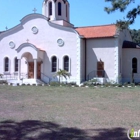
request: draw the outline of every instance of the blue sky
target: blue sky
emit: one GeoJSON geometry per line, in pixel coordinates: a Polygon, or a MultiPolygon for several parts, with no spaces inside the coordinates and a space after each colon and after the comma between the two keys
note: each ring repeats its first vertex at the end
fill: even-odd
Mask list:
{"type": "MultiPolygon", "coordinates": [[[[138,0],[135,3],[128,7],[126,12],[122,13],[118,12],[118,11],[111,14],[107,14],[104,10],[105,5],[106,6],[110,6],[110,3],[105,2],[105,0],[69,0],[70,6],[70,19],[71,23],[75,25],[75,27],[84,26],[92,26],[110,24],[115,23],[117,19],[123,19],[123,17],[125,17],[127,11],[132,8],[136,6],[138,4],[138,0]]],[[[29,14],[33,13],[34,6],[37,10],[37,13],[42,13],[42,4],[43,0],[0,0],[0,31],[5,30],[6,25],[8,28],[9,29],[15,26],[20,23],[20,20],[25,16],[29,14]]],[[[140,15],[136,20],[134,24],[129,27],[132,29],[140,29],[140,15]]]]}

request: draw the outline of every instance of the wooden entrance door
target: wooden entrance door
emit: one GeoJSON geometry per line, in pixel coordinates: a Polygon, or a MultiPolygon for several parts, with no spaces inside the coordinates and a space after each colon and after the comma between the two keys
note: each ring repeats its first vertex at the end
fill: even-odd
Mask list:
{"type": "Polygon", "coordinates": [[[37,79],[41,79],[41,62],[38,62],[37,65],[37,79]]]}
{"type": "MultiPolygon", "coordinates": [[[[33,79],[34,77],[34,62],[29,62],[28,65],[29,66],[28,71],[28,77],[29,79],[33,79]]],[[[37,79],[41,79],[41,62],[38,62],[37,65],[37,79]]]]}
{"type": "Polygon", "coordinates": [[[97,63],[97,73],[98,77],[104,77],[104,62],[100,61],[98,62],[97,63]]]}
{"type": "Polygon", "coordinates": [[[29,62],[28,65],[28,78],[30,79],[34,78],[34,62],[29,62]]]}

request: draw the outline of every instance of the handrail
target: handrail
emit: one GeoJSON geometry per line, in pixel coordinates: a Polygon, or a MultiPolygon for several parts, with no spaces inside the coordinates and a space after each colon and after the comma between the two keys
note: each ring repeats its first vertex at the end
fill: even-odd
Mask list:
{"type": "MultiPolygon", "coordinates": [[[[0,78],[2,80],[7,80],[5,81],[10,80],[17,80],[18,78],[18,73],[4,73],[2,76],[2,78],[0,78]]],[[[43,78],[40,79],[44,81],[42,82],[45,82],[46,83],[44,79],[47,78],[47,79],[50,84],[50,80],[51,80],[48,76],[43,73],[41,73],[41,74],[43,78]]],[[[29,75],[25,73],[21,73],[20,75],[20,79],[26,79],[28,76],[29,75]]]]}
{"type": "MultiPolygon", "coordinates": [[[[1,79],[6,80],[17,80],[18,78],[18,73],[5,73],[3,74],[1,79]]],[[[27,77],[27,74],[26,73],[22,73],[21,72],[20,77],[25,77],[23,78],[27,77]]]]}
{"type": "Polygon", "coordinates": [[[105,70],[94,70],[90,72],[87,76],[87,80],[89,80],[96,77],[105,77],[105,70]]]}
{"type": "MultiPolygon", "coordinates": [[[[44,78],[44,76],[48,78],[50,84],[50,78],[46,75],[43,73],[40,74],[43,75],[44,78]]],[[[45,82],[44,79],[43,82],[45,82]]],[[[41,78],[41,80],[42,80],[42,79],[41,78]]]]}

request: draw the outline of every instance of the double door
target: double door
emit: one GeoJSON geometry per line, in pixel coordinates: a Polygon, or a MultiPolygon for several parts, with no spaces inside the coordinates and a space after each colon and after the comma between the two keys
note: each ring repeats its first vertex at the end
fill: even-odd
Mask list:
{"type": "MultiPolygon", "coordinates": [[[[34,77],[34,62],[28,62],[28,77],[29,79],[33,79],[34,77]]],[[[37,79],[41,79],[41,62],[37,62],[37,79]]]]}

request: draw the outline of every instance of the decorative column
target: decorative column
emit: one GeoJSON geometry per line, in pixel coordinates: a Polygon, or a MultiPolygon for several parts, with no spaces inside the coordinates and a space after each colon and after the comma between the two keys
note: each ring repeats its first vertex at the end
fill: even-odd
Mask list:
{"type": "Polygon", "coordinates": [[[76,79],[77,83],[76,81],[77,85],[80,85],[81,81],[81,64],[82,66],[81,57],[81,39],[78,35],[77,38],[77,78],[76,76],[77,80],[76,79]]]}
{"type": "Polygon", "coordinates": [[[21,70],[21,59],[18,59],[18,80],[20,80],[21,70]]]}
{"type": "Polygon", "coordinates": [[[120,66],[119,61],[119,57],[120,59],[119,54],[119,50],[118,39],[116,36],[115,41],[115,52],[114,50],[115,54],[114,52],[115,57],[115,61],[114,68],[115,66],[114,80],[115,81],[118,83],[119,83],[119,64],[120,66]]]}
{"type": "Polygon", "coordinates": [[[37,61],[38,60],[34,59],[34,79],[37,79],[37,61]]]}
{"type": "Polygon", "coordinates": [[[52,1],[52,16],[51,20],[56,20],[56,2],[52,1]]]}

